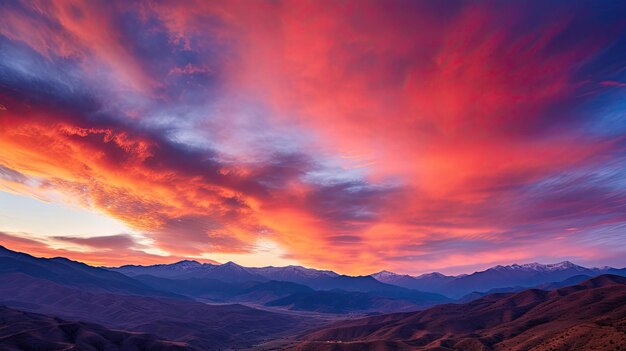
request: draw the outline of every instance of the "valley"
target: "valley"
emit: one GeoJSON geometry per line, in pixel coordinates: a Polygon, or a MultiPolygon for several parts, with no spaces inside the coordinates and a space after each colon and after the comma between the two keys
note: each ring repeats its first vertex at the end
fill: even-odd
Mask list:
{"type": "MultiPolygon", "coordinates": [[[[427,292],[411,289],[406,282],[426,284],[419,277],[401,276],[401,283],[393,284],[395,276],[388,272],[382,277],[378,275],[354,277],[299,267],[274,267],[265,270],[244,267],[231,263],[220,265],[185,261],[167,265],[110,268],[94,267],[62,258],[39,258],[0,247],[0,305],[4,305],[1,317],[5,324],[20,315],[26,326],[47,318],[46,326],[55,337],[49,341],[52,350],[68,343],[80,344],[92,342],[76,335],[93,334],[126,351],[126,340],[133,345],[151,344],[154,349],[191,350],[375,350],[383,349],[464,350],[470,348],[489,350],[539,348],[562,341],[564,345],[579,342],[589,347],[596,347],[599,337],[622,345],[626,323],[626,281],[624,269],[580,267],[568,262],[555,265],[512,265],[445,279],[445,284],[425,285],[427,292]],[[80,334],[67,334],[65,325],[70,325],[80,334]],[[534,335],[532,345],[523,342],[530,334],[534,335]],[[577,336],[563,334],[573,327],[577,336]]],[[[25,341],[36,343],[43,338],[39,331],[24,329],[25,341]]],[[[19,342],[12,333],[0,339],[0,345],[19,342]]],[[[438,275],[429,275],[426,279],[443,279],[438,275]]]]}

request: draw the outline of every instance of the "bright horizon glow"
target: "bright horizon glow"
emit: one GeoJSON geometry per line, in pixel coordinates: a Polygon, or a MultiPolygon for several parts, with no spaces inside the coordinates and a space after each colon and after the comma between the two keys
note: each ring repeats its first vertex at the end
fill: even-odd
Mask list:
{"type": "Polygon", "coordinates": [[[85,237],[126,233],[132,232],[132,230],[119,221],[107,216],[76,205],[71,205],[55,202],[44,202],[32,197],[0,191],[0,232],[16,232],[36,234],[46,237],[59,236],[72,236],[85,237]],[[38,215],[35,221],[32,214],[38,215]]]}

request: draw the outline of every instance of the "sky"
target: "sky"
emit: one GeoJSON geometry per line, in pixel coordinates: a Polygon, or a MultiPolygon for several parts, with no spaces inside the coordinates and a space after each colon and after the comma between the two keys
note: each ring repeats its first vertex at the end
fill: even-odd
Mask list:
{"type": "Polygon", "coordinates": [[[501,264],[571,260],[589,266],[626,266],[626,3],[622,1],[258,1],[8,1],[0,4],[0,245],[40,256],[62,256],[98,265],[171,263],[184,258],[257,266],[297,264],[349,274],[367,274],[382,270],[413,274],[434,271],[457,274],[501,264]]]}

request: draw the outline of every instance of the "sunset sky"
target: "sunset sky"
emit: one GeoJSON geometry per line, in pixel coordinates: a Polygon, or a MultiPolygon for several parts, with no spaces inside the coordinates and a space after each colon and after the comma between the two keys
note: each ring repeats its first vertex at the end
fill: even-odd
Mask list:
{"type": "Polygon", "coordinates": [[[41,256],[63,256],[97,265],[170,263],[185,258],[258,266],[297,264],[349,274],[369,274],[383,269],[412,274],[434,271],[457,274],[501,264],[571,260],[588,266],[626,266],[626,1],[143,1],[0,1],[0,245],[41,256]]]}

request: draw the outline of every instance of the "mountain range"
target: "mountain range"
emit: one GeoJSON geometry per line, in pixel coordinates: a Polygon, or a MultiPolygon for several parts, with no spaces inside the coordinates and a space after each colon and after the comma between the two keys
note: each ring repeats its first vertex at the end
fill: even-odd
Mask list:
{"type": "Polygon", "coordinates": [[[618,269],[610,267],[594,268],[586,268],[567,261],[554,264],[541,264],[537,263],[523,264],[516,264],[504,266],[500,265],[481,271],[458,276],[448,276],[438,273],[434,273],[417,276],[402,275],[384,271],[371,275],[376,279],[385,283],[428,292],[440,293],[451,298],[458,298],[473,292],[486,292],[494,289],[505,288],[509,289],[515,287],[520,288],[531,287],[542,284],[561,281],[577,275],[585,275],[591,277],[605,274],[626,275],[626,268],[618,269]]]}
{"type": "Polygon", "coordinates": [[[102,345],[111,350],[211,350],[252,347],[263,351],[265,343],[279,342],[278,349],[291,348],[298,350],[406,349],[461,350],[522,349],[536,345],[555,345],[563,339],[569,343],[584,337],[592,341],[580,345],[595,347],[599,335],[598,326],[606,329],[607,340],[621,341],[618,336],[626,324],[620,321],[625,296],[622,288],[624,269],[583,267],[567,262],[549,265],[533,264],[498,266],[468,275],[448,276],[437,273],[413,276],[382,272],[368,276],[353,276],[295,266],[254,268],[244,267],[231,262],[219,265],[186,260],[177,263],[146,266],[96,267],[64,258],[40,258],[0,247],[0,318],[5,325],[0,333],[0,349],[15,350],[25,349],[68,350],[96,349],[102,345]],[[517,335],[526,332],[541,336],[532,345],[517,335]],[[576,337],[560,332],[563,325],[577,329],[576,337]],[[534,326],[545,325],[548,331],[562,334],[541,334],[534,326]],[[579,319],[574,318],[576,308],[582,311],[579,319]],[[13,333],[19,325],[23,333],[13,333]]]}
{"type": "Polygon", "coordinates": [[[241,266],[231,262],[220,265],[201,263],[194,261],[183,261],[167,265],[108,267],[109,270],[127,275],[154,289],[215,302],[256,302],[275,307],[280,306],[288,309],[332,313],[340,313],[408,310],[427,307],[439,303],[450,301],[450,299],[440,294],[420,291],[390,284],[383,283],[371,276],[348,276],[329,271],[316,270],[298,266],[251,268],[241,266]],[[336,303],[342,299],[348,301],[358,301],[361,303],[347,304],[336,303]],[[263,293],[263,298],[250,301],[250,296],[263,293]]]}
{"type": "Polygon", "coordinates": [[[246,281],[255,281],[260,282],[274,280],[302,284],[317,290],[330,290],[337,289],[361,292],[401,291],[396,287],[427,293],[440,294],[452,299],[458,299],[472,293],[484,293],[497,289],[509,291],[562,281],[574,276],[581,275],[592,277],[604,274],[626,275],[626,269],[609,267],[589,268],[577,265],[568,261],[552,264],[531,263],[527,264],[498,265],[482,271],[454,276],[450,276],[435,272],[414,276],[383,271],[366,276],[348,276],[325,270],[319,270],[297,266],[254,268],[256,267],[244,267],[231,262],[220,265],[187,260],[167,265],[138,266],[134,265],[108,268],[107,269],[133,277],[144,275],[180,280],[191,279],[212,279],[229,283],[240,283],[246,281]]]}

